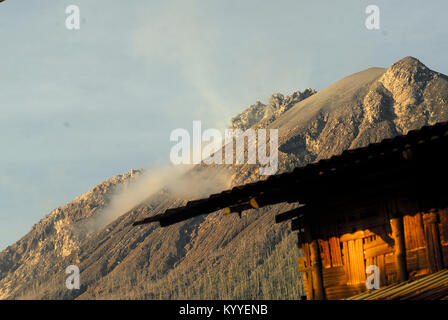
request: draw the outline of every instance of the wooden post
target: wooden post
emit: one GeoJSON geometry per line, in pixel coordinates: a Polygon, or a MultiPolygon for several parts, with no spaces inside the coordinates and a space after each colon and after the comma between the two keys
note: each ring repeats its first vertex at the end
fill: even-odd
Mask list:
{"type": "Polygon", "coordinates": [[[402,214],[397,214],[390,220],[390,224],[392,231],[392,237],[394,240],[394,250],[395,262],[397,274],[397,280],[400,282],[408,280],[408,275],[406,261],[406,252],[404,236],[403,219],[402,214]]]}
{"type": "Polygon", "coordinates": [[[310,244],[310,251],[312,268],[313,282],[313,288],[315,291],[314,295],[314,299],[319,300],[325,300],[325,293],[323,284],[322,267],[322,263],[319,250],[318,241],[313,239],[310,244]]]}
{"type": "Polygon", "coordinates": [[[309,300],[313,300],[313,292],[312,273],[311,266],[310,268],[311,263],[310,259],[309,246],[308,244],[303,242],[302,245],[303,257],[299,258],[298,261],[299,268],[298,272],[302,273],[302,284],[306,295],[306,299],[309,300]]]}

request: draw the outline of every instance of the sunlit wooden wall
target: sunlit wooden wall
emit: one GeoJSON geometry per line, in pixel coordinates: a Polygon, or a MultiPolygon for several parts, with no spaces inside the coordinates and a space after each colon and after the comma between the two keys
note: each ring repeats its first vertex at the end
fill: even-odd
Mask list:
{"type": "Polygon", "coordinates": [[[303,282],[306,294],[308,299],[341,299],[366,291],[366,266],[375,265],[380,269],[380,287],[433,272],[448,267],[448,209],[416,213],[402,213],[397,217],[391,219],[390,208],[386,208],[377,214],[363,216],[363,212],[356,212],[347,215],[336,223],[319,226],[319,231],[317,236],[307,238],[302,236],[300,246],[303,251],[303,256],[299,258],[299,272],[303,272],[303,282]],[[313,257],[312,240],[318,243],[318,259],[313,257]],[[403,249],[401,254],[397,245],[401,240],[403,249]],[[323,292],[319,292],[319,280],[323,285],[323,292]],[[401,265],[399,255],[403,258],[401,265]]]}

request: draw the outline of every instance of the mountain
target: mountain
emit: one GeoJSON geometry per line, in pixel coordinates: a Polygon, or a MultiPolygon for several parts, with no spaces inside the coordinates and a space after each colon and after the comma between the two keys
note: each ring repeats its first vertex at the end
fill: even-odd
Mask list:
{"type": "MultiPolygon", "coordinates": [[[[27,235],[0,253],[0,299],[32,298],[45,299],[182,299],[298,299],[303,293],[296,263],[299,253],[296,246],[296,236],[290,232],[287,224],[275,225],[273,215],[292,206],[283,205],[248,211],[241,219],[236,215],[224,216],[221,212],[199,217],[165,228],[149,225],[138,227],[130,226],[134,221],[182,204],[193,195],[179,194],[170,189],[150,193],[143,204],[125,214],[114,216],[107,225],[96,225],[96,229],[86,231],[81,227],[100,216],[113,204],[117,194],[128,189],[146,173],[141,170],[134,170],[106,181],[62,207],[55,209],[35,225],[27,235]],[[81,273],[81,289],[68,291],[65,286],[65,268],[73,264],[79,266],[81,273]]],[[[249,107],[232,120],[231,128],[246,129],[250,127],[279,129],[279,171],[287,171],[296,166],[302,165],[338,154],[347,149],[360,147],[428,125],[448,120],[448,77],[428,68],[415,58],[407,57],[386,68],[371,68],[349,76],[316,93],[310,89],[287,96],[274,94],[266,105],[259,102],[249,107]]],[[[230,187],[260,179],[256,165],[235,165],[220,168],[230,187]]],[[[214,185],[217,166],[197,166],[185,174],[192,190],[214,185]]]]}
{"type": "Polygon", "coordinates": [[[254,105],[250,105],[246,110],[233,118],[232,119],[230,128],[235,129],[247,130],[252,127],[256,127],[261,128],[266,126],[276,120],[279,116],[299,102],[307,98],[316,93],[315,89],[307,88],[303,92],[299,91],[295,92],[291,95],[285,97],[283,94],[279,93],[274,94],[270,97],[267,105],[257,101],[254,105]]]}

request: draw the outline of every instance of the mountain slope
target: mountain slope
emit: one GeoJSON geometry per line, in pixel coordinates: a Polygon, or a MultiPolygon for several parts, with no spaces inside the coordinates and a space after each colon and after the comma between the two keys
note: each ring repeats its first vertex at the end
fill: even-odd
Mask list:
{"type": "MultiPolygon", "coordinates": [[[[123,298],[152,298],[281,299],[298,299],[302,293],[296,262],[299,253],[295,246],[296,237],[290,233],[288,224],[274,225],[274,214],[285,210],[292,205],[283,205],[250,211],[240,219],[236,216],[223,216],[221,212],[203,216],[162,229],[152,225],[135,228],[130,226],[135,220],[181,204],[186,200],[165,192],[154,193],[143,205],[120,217],[99,231],[88,234],[75,232],[79,223],[97,215],[109,202],[117,188],[123,188],[140,175],[141,171],[134,171],[105,182],[63,207],[56,209],[33,227],[29,234],[0,253],[0,298],[56,298],[60,299],[123,298]],[[65,287],[65,268],[72,264],[79,265],[81,272],[81,290],[68,291],[65,287]]],[[[232,121],[233,128],[264,127],[279,129],[280,170],[283,171],[340,153],[346,149],[360,147],[425,125],[448,120],[448,77],[430,70],[415,58],[406,57],[386,69],[372,68],[347,77],[316,93],[312,89],[286,97],[275,95],[266,106],[260,103],[245,110],[232,121]]],[[[256,165],[224,167],[232,177],[231,186],[260,179],[256,165]]],[[[214,167],[200,166],[189,172],[192,176],[213,171],[214,167]]]]}

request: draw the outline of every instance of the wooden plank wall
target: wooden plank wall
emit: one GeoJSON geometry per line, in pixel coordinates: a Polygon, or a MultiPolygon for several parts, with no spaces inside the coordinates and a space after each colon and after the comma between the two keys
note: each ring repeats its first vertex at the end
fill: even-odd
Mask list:
{"type": "MultiPolygon", "coordinates": [[[[320,229],[327,235],[318,241],[322,265],[322,275],[327,299],[341,299],[367,290],[365,283],[366,279],[366,266],[375,265],[380,268],[380,283],[381,287],[391,284],[397,281],[396,261],[394,255],[393,240],[391,243],[389,223],[387,219],[383,226],[378,226],[378,220],[373,232],[367,229],[338,235],[338,230],[333,226],[328,226],[320,229]]],[[[405,241],[407,270],[411,278],[448,267],[448,209],[443,209],[436,212],[415,214],[403,216],[403,224],[405,241]]],[[[303,242],[304,257],[299,258],[299,271],[304,272],[304,286],[308,298],[313,298],[312,277],[310,261],[309,245],[303,242]]]]}
{"type": "Polygon", "coordinates": [[[439,230],[440,228],[439,223],[440,219],[438,213],[434,212],[427,212],[422,215],[423,220],[425,237],[427,254],[429,267],[431,273],[439,271],[443,268],[443,264],[442,247],[441,247],[439,230]]]}
{"type": "Polygon", "coordinates": [[[403,216],[403,221],[405,236],[405,242],[406,250],[409,251],[425,248],[425,239],[423,227],[422,217],[420,213],[415,214],[414,216],[408,215],[403,216]]]}
{"type": "Polygon", "coordinates": [[[387,280],[385,272],[385,254],[387,254],[382,252],[387,249],[388,245],[385,241],[383,241],[380,237],[376,235],[371,235],[373,236],[366,237],[364,241],[364,249],[366,264],[366,266],[373,265],[379,266],[380,274],[380,286],[387,283],[387,280]]]}
{"type": "Polygon", "coordinates": [[[426,243],[424,230],[422,217],[422,213],[418,213],[414,215],[405,215],[403,218],[403,222],[405,237],[405,242],[407,262],[407,266],[408,272],[411,278],[424,274],[429,272],[427,257],[426,252],[426,243]]]}
{"type": "Polygon", "coordinates": [[[373,264],[380,268],[380,284],[385,285],[394,280],[395,272],[395,266],[392,253],[393,248],[390,246],[378,236],[368,230],[364,230],[350,234],[346,234],[340,237],[331,237],[328,241],[319,240],[323,267],[323,278],[327,299],[340,299],[366,291],[366,266],[373,264]]]}
{"type": "Polygon", "coordinates": [[[366,278],[365,269],[364,252],[363,247],[363,238],[359,238],[353,240],[343,241],[343,254],[345,271],[347,276],[347,285],[351,286],[359,284],[365,283],[366,278]]]}
{"type": "Polygon", "coordinates": [[[448,209],[443,209],[439,211],[440,225],[439,223],[440,238],[442,249],[443,259],[445,268],[448,267],[448,209]]]}
{"type": "Polygon", "coordinates": [[[440,234],[441,242],[442,246],[448,246],[448,209],[441,209],[443,210],[439,210],[440,224],[440,234]]]}
{"type": "Polygon", "coordinates": [[[416,277],[425,274],[435,272],[448,267],[448,210],[446,209],[435,210],[428,212],[419,213],[412,215],[405,215],[403,220],[405,232],[405,240],[407,259],[407,265],[408,271],[411,277],[416,277]]]}

